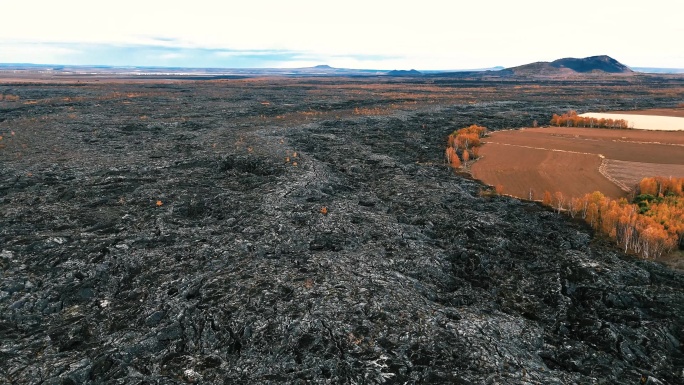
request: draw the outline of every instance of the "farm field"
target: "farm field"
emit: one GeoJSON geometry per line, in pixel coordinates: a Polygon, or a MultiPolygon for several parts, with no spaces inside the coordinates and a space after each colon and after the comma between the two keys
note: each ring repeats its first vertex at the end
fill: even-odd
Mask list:
{"type": "Polygon", "coordinates": [[[492,133],[480,151],[481,158],[471,166],[473,176],[491,185],[503,185],[504,193],[526,199],[530,198],[530,189],[534,192],[533,199],[540,199],[544,191],[559,191],[567,196],[578,196],[598,190],[613,198],[626,197],[635,181],[664,172],[669,176],[684,176],[684,132],[665,132],[555,127],[543,128],[531,128],[514,131],[504,131],[492,133]]]}
{"type": "Polygon", "coordinates": [[[655,175],[667,177],[672,177],[684,175],[684,165],[678,164],[660,164],[652,163],[632,162],[609,159],[604,159],[603,164],[605,174],[609,175],[614,182],[624,189],[630,189],[642,180],[645,175],[655,175]]]}

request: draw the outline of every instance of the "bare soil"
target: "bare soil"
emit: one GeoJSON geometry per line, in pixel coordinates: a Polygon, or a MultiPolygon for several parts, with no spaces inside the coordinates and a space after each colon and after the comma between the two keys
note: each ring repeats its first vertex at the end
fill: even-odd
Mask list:
{"type": "Polygon", "coordinates": [[[491,185],[503,185],[505,194],[527,199],[532,195],[532,200],[541,200],[543,195],[544,191],[554,192],[559,191],[569,197],[576,197],[598,190],[614,197],[626,196],[626,193],[599,172],[602,159],[597,154],[584,154],[526,147],[497,143],[488,143],[480,150],[481,158],[471,166],[472,176],[491,185]]]}
{"type": "Polygon", "coordinates": [[[644,178],[656,176],[671,177],[684,177],[684,165],[650,163],[622,161],[618,160],[604,159],[604,169],[606,174],[619,185],[631,189],[644,178]]]}

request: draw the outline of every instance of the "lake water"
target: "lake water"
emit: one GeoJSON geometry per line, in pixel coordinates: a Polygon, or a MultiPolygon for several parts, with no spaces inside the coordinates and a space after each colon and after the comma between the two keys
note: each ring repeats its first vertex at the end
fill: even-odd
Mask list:
{"type": "Polygon", "coordinates": [[[586,117],[613,119],[623,119],[629,122],[629,128],[648,130],[677,131],[684,131],[684,118],[663,116],[639,115],[612,113],[584,113],[579,116],[586,117]]]}

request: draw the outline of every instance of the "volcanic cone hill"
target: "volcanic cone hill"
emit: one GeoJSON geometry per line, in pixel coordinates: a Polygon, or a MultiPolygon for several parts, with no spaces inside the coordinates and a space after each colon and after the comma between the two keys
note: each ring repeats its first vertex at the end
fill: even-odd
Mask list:
{"type": "Polygon", "coordinates": [[[605,55],[582,58],[564,58],[555,60],[551,62],[537,62],[507,69],[512,71],[517,75],[526,75],[531,76],[535,75],[544,76],[578,74],[586,74],[590,73],[597,74],[631,74],[633,71],[628,67],[614,59],[605,55]]]}

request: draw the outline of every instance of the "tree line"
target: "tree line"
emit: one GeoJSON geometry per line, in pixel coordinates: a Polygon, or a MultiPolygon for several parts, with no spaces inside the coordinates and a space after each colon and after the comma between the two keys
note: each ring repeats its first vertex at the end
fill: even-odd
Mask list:
{"type": "Polygon", "coordinates": [[[627,252],[632,252],[644,258],[658,258],[671,252],[678,247],[684,247],[684,178],[673,178],[656,177],[643,179],[636,188],[637,195],[631,203],[625,198],[614,200],[597,191],[578,198],[566,198],[559,192],[552,194],[546,191],[541,202],[559,212],[564,212],[574,218],[578,217],[584,220],[595,230],[611,238],[627,252]]]}
{"type": "Polygon", "coordinates": [[[554,126],[578,127],[591,128],[604,128],[625,129],[629,129],[629,122],[623,119],[597,118],[579,116],[576,111],[571,110],[561,115],[553,114],[553,115],[549,123],[554,126]]]}

